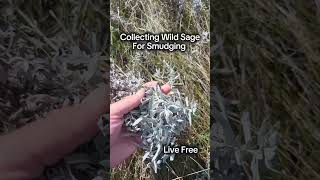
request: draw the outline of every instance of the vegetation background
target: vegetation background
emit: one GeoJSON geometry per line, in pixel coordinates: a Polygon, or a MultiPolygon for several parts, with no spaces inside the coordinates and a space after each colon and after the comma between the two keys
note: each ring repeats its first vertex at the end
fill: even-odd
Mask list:
{"type": "MultiPolygon", "coordinates": [[[[183,159],[170,166],[176,169],[164,168],[161,175],[176,178],[208,169],[207,160],[209,155],[208,134],[209,102],[206,101],[209,94],[209,78],[212,85],[211,157],[212,177],[223,179],[289,179],[299,180],[320,178],[319,141],[320,137],[319,110],[320,6],[319,0],[241,0],[237,1],[225,0],[216,0],[211,2],[211,49],[212,63],[205,53],[209,47],[206,42],[194,53],[184,54],[180,53],[168,54],[159,52],[159,56],[152,53],[140,55],[128,50],[129,46],[116,41],[112,42],[113,52],[112,56],[122,68],[136,67],[149,79],[155,67],[160,67],[163,59],[169,61],[181,74],[183,84],[178,86],[185,93],[193,94],[202,104],[196,122],[186,140],[203,148],[199,157],[183,159]],[[211,78],[207,77],[211,63],[211,78]],[[266,160],[273,166],[266,167],[266,160]],[[141,62],[136,65],[131,62],[141,62]]],[[[60,106],[70,95],[70,103],[76,103],[88,93],[95,83],[87,83],[91,73],[81,76],[65,72],[74,71],[74,67],[81,67],[82,71],[75,72],[82,74],[91,62],[108,61],[106,52],[108,11],[104,9],[106,3],[101,0],[66,1],[22,0],[20,1],[0,1],[0,93],[0,128],[1,134],[7,133],[44,115],[47,111],[60,106]],[[77,77],[85,78],[70,86],[70,82],[75,81],[77,77]],[[67,69],[63,69],[65,59],[70,64],[67,69]],[[27,106],[31,102],[38,102],[36,106],[27,106]],[[59,87],[50,92],[48,87],[59,87]],[[47,62],[60,62],[55,65],[47,62]],[[33,96],[43,94],[49,96],[33,96]],[[42,70],[35,68],[40,66],[42,70]]],[[[145,30],[158,31],[208,32],[209,24],[208,1],[202,1],[202,9],[198,15],[193,15],[194,9],[191,1],[147,1],[114,1],[111,10],[112,36],[117,37],[118,29],[141,32],[145,30]]],[[[97,175],[95,168],[99,162],[92,154],[88,156],[88,152],[97,152],[93,142],[93,146],[82,147],[77,155],[67,159],[57,170],[59,178],[71,179],[70,168],[77,179],[88,179],[97,175]]],[[[137,155],[132,158],[131,166],[125,165],[113,171],[113,177],[122,179],[127,177],[135,178],[152,177],[137,155]]]]}
{"type": "Polygon", "coordinates": [[[212,38],[212,70],[211,78],[213,82],[212,93],[212,165],[215,169],[213,173],[216,179],[283,179],[292,180],[319,179],[320,175],[319,143],[320,139],[319,103],[320,67],[320,0],[241,0],[237,1],[227,0],[216,0],[211,2],[212,38]]]}
{"type": "Polygon", "coordinates": [[[176,72],[180,74],[180,79],[174,86],[180,90],[184,95],[195,99],[198,103],[198,109],[189,132],[182,137],[180,144],[192,145],[199,148],[200,152],[197,156],[181,155],[176,157],[174,161],[162,166],[161,171],[156,174],[142,162],[143,152],[137,152],[126,162],[118,167],[113,169],[111,175],[112,179],[193,179],[200,178],[208,179],[209,173],[208,169],[209,167],[210,120],[209,122],[210,110],[209,98],[210,92],[210,78],[209,19],[209,1],[203,1],[149,0],[139,0],[123,1],[111,0],[111,57],[116,66],[125,71],[132,71],[140,74],[145,81],[156,80],[161,82],[165,82],[168,75],[164,74],[164,79],[158,79],[152,76],[155,72],[156,68],[165,69],[163,61],[169,64],[176,72]],[[188,45],[188,51],[184,53],[177,51],[171,53],[158,51],[133,51],[130,43],[120,41],[119,36],[121,32],[128,32],[142,33],[149,32],[153,33],[172,32],[181,32],[191,34],[201,34],[202,40],[196,44],[188,45]]]}
{"type": "MultiPolygon", "coordinates": [[[[103,61],[108,62],[108,56],[109,18],[108,2],[100,0],[91,1],[87,0],[76,1],[68,0],[47,1],[43,0],[23,0],[19,1],[9,0],[0,1],[0,129],[0,135],[9,133],[22,126],[35,120],[41,120],[51,110],[78,103],[91,91],[96,88],[98,83],[102,83],[104,74],[100,69],[108,70],[106,67],[102,68],[103,61]]],[[[104,138],[99,135],[90,142],[84,144],[53,167],[48,168],[45,174],[48,179],[75,179],[79,180],[98,179],[103,179],[106,170],[100,163],[107,157],[104,151],[106,142],[104,138]]]]}

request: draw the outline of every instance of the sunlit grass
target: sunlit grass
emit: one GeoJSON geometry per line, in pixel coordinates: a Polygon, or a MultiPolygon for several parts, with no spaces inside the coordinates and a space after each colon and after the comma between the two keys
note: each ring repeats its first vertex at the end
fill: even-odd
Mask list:
{"type": "MultiPolygon", "coordinates": [[[[165,178],[173,178],[182,177],[192,173],[198,174],[202,172],[201,170],[208,168],[209,148],[210,107],[209,103],[210,85],[210,75],[209,41],[202,41],[194,45],[188,46],[193,48],[193,51],[187,51],[186,53],[176,52],[171,53],[159,52],[131,51],[131,44],[119,41],[118,32],[135,32],[139,33],[148,32],[156,33],[165,32],[173,32],[196,33],[201,34],[209,31],[209,11],[208,4],[203,5],[200,16],[194,16],[190,2],[185,4],[185,9],[183,13],[182,19],[177,19],[178,8],[170,1],[144,1],[136,0],[134,1],[123,2],[112,1],[112,26],[113,32],[112,57],[115,61],[117,65],[124,69],[129,69],[142,74],[143,78],[147,81],[153,80],[166,81],[157,79],[152,76],[155,72],[156,68],[163,68],[163,61],[169,63],[180,75],[180,81],[173,86],[180,89],[183,94],[196,100],[198,104],[198,109],[192,125],[187,134],[181,139],[182,143],[189,144],[198,147],[200,152],[197,156],[193,157],[182,155],[178,157],[174,162],[163,166],[159,174],[154,174],[146,165],[142,160],[142,152],[135,153],[129,160],[118,167],[113,169],[112,175],[115,179],[120,178],[128,179],[165,178]]],[[[187,178],[195,177],[190,174],[187,178]]]]}

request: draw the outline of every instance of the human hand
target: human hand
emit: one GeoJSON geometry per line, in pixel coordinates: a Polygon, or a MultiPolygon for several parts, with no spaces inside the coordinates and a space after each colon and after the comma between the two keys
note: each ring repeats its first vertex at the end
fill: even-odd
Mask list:
{"type": "MultiPolygon", "coordinates": [[[[135,153],[136,147],[135,142],[137,142],[137,139],[133,137],[125,137],[123,136],[126,130],[122,128],[124,121],[123,116],[128,113],[135,108],[139,106],[142,98],[144,97],[145,91],[144,89],[140,89],[135,95],[128,96],[121,100],[111,104],[110,107],[110,160],[111,168],[119,164],[130,156],[134,151],[135,153]]],[[[162,92],[167,93],[171,90],[170,85],[166,84],[161,87],[162,92]]],[[[153,87],[157,85],[157,82],[153,81],[145,84],[144,87],[153,87]]]]}
{"type": "Polygon", "coordinates": [[[0,179],[13,180],[23,180],[38,179],[42,174],[45,167],[53,165],[67,154],[71,152],[77,147],[93,138],[99,130],[97,123],[98,118],[103,114],[107,112],[108,98],[106,86],[102,86],[89,94],[80,104],[63,108],[49,112],[46,118],[35,121],[13,132],[6,135],[0,136],[0,179]]]}

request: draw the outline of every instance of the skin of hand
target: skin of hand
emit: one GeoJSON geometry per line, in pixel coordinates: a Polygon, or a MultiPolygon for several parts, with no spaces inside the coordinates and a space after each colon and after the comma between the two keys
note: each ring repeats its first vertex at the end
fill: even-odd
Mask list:
{"type": "MultiPolygon", "coordinates": [[[[135,94],[127,97],[110,105],[110,164],[112,168],[118,165],[123,161],[128,158],[131,154],[135,152],[136,148],[135,142],[137,142],[137,138],[133,137],[127,137],[123,136],[126,131],[122,127],[124,121],[123,116],[135,108],[139,106],[142,98],[144,97],[145,91],[144,89],[141,89],[135,94]]],[[[167,94],[172,89],[167,83],[161,87],[162,92],[167,94]]],[[[153,87],[157,85],[157,82],[153,81],[145,84],[144,87],[153,87]]]]}
{"type": "MultiPolygon", "coordinates": [[[[98,133],[99,129],[97,125],[97,120],[101,115],[109,112],[107,105],[110,104],[107,91],[107,87],[104,85],[90,93],[80,104],[62,108],[49,112],[46,118],[35,121],[24,126],[8,134],[0,136],[0,180],[24,180],[39,179],[42,175],[44,169],[48,166],[52,166],[60,160],[66,155],[74,150],[80,145],[87,142],[91,139],[98,133]]],[[[112,167],[129,157],[136,149],[133,143],[133,139],[124,139],[120,136],[122,132],[121,129],[123,122],[123,115],[138,106],[144,94],[144,89],[142,89],[134,95],[125,98],[115,103],[110,106],[110,124],[111,164],[112,167]]],[[[170,92],[170,85],[165,85],[161,88],[164,93],[170,92]]],[[[150,82],[144,86],[155,86],[157,82],[150,82]]]]}
{"type": "Polygon", "coordinates": [[[2,136],[0,136],[0,180],[22,180],[39,179],[42,175],[44,169],[48,166],[53,165],[66,155],[74,150],[78,145],[85,143],[94,137],[98,133],[99,129],[97,125],[97,121],[100,116],[105,113],[108,113],[107,105],[108,105],[107,87],[104,85],[90,93],[80,104],[56,110],[49,112],[46,118],[32,122],[13,132],[2,136]]]}

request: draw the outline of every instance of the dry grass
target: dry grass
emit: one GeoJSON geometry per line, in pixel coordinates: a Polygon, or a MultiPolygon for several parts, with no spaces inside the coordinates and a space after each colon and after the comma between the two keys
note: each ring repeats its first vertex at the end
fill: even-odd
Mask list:
{"type": "Polygon", "coordinates": [[[208,41],[202,41],[195,45],[193,53],[189,51],[185,53],[176,52],[172,53],[158,52],[132,51],[130,44],[119,41],[119,32],[135,32],[139,33],[148,32],[156,33],[165,32],[201,33],[209,31],[209,13],[208,2],[204,2],[200,16],[195,16],[192,12],[190,1],[186,2],[183,14],[180,20],[178,13],[178,6],[172,1],[150,1],[134,0],[132,1],[111,1],[112,33],[112,44],[111,42],[112,51],[111,56],[121,68],[133,70],[141,73],[145,80],[158,80],[151,76],[157,68],[162,68],[164,60],[172,66],[181,76],[180,83],[175,85],[187,96],[192,97],[199,102],[199,106],[198,111],[189,133],[182,140],[186,144],[191,144],[199,147],[200,153],[196,156],[187,156],[183,155],[177,158],[173,163],[169,163],[167,167],[163,166],[160,173],[154,175],[142,160],[141,152],[136,153],[125,163],[118,167],[113,169],[112,176],[115,179],[168,179],[186,176],[186,178],[194,178],[208,167],[207,161],[209,157],[209,93],[210,93],[209,84],[210,80],[209,73],[210,62],[209,57],[209,45],[208,41]],[[195,175],[190,174],[195,172],[195,175]]]}
{"type": "Polygon", "coordinates": [[[280,140],[277,151],[277,161],[273,166],[281,172],[275,173],[263,173],[266,169],[260,168],[263,179],[320,179],[319,145],[320,123],[319,119],[320,81],[320,25],[320,6],[319,1],[290,0],[272,1],[253,0],[233,1],[226,1],[214,1],[211,6],[213,12],[212,16],[214,32],[214,65],[213,74],[217,87],[226,99],[227,116],[234,130],[241,132],[239,124],[243,112],[249,112],[252,125],[255,129],[259,128],[262,122],[266,121],[271,124],[280,123],[280,140]]]}

